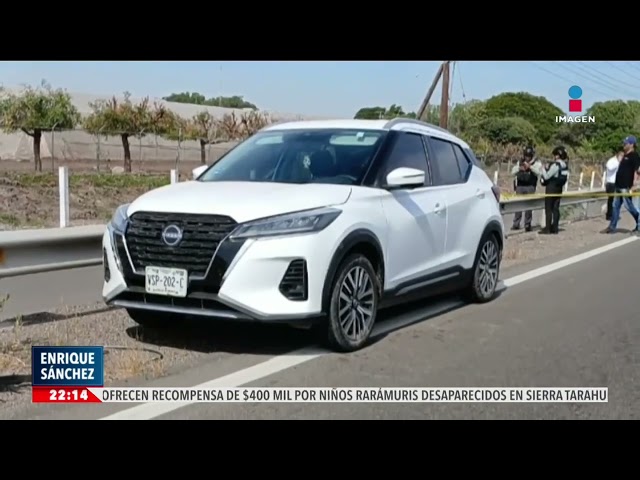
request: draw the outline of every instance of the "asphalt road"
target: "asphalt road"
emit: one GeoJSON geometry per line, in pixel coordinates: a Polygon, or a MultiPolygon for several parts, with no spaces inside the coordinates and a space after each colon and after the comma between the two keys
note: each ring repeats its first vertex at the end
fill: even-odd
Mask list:
{"type": "Polygon", "coordinates": [[[101,295],[102,287],[102,266],[96,266],[71,270],[67,270],[0,279],[0,293],[9,295],[9,300],[0,313],[0,321],[20,315],[26,315],[63,307],[67,305],[82,305],[102,301],[101,295]]]}
{"type": "Polygon", "coordinates": [[[640,419],[640,301],[637,294],[640,245],[638,238],[632,237],[573,257],[504,273],[504,289],[495,301],[484,305],[465,305],[452,297],[389,315],[378,325],[376,342],[364,350],[350,355],[338,355],[311,347],[279,355],[229,354],[175,375],[150,383],[146,386],[200,386],[204,388],[227,386],[339,386],[472,387],[489,386],[522,387],[609,387],[609,402],[602,404],[206,404],[177,405],[173,404],[33,405],[12,418],[193,419],[604,419],[640,419]]]}

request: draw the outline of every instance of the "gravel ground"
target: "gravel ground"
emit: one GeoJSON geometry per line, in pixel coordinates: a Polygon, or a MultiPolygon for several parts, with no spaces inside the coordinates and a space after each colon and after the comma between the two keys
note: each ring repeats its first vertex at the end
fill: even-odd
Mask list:
{"type": "MultiPolygon", "coordinates": [[[[71,307],[18,319],[7,326],[0,326],[0,395],[1,409],[10,408],[12,404],[30,402],[30,379],[31,345],[107,345],[105,360],[106,384],[114,385],[163,376],[192,366],[211,354],[264,353],[266,349],[292,350],[311,340],[307,333],[286,327],[261,327],[230,325],[217,325],[204,331],[192,326],[184,331],[167,333],[145,331],[137,327],[122,309],[108,309],[102,304],[71,307]]],[[[542,236],[534,232],[511,235],[508,239],[504,256],[504,268],[515,267],[557,256],[562,253],[593,248],[610,241],[611,237],[599,233],[606,227],[605,219],[592,219],[565,225],[560,235],[542,236]]],[[[633,223],[624,213],[620,228],[631,228],[633,223]]],[[[615,238],[624,238],[628,233],[618,233],[615,238]]]]}
{"type": "Polygon", "coordinates": [[[0,402],[30,401],[31,345],[105,345],[105,384],[116,385],[131,379],[143,380],[165,375],[171,372],[175,366],[187,367],[206,355],[206,350],[191,338],[173,338],[173,346],[154,347],[153,332],[145,333],[131,321],[125,311],[120,309],[107,309],[103,304],[72,307],[16,319],[14,325],[0,329],[0,402]]]}
{"type": "MultiPolygon", "coordinates": [[[[553,257],[571,250],[585,250],[596,247],[609,239],[611,237],[602,233],[609,223],[601,217],[560,224],[560,235],[540,235],[537,230],[530,232],[521,231],[514,234],[509,231],[503,258],[502,268],[507,268],[553,257]]],[[[629,214],[623,211],[621,220],[618,227],[621,232],[614,235],[623,239],[635,225],[629,214]]]]}

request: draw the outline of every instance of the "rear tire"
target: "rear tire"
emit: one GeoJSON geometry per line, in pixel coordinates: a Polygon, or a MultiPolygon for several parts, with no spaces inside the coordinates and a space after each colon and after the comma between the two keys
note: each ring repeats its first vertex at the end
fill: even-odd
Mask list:
{"type": "Polygon", "coordinates": [[[380,287],[379,280],[374,268],[371,263],[364,255],[355,254],[347,257],[338,268],[331,290],[328,319],[326,323],[325,338],[331,349],[340,352],[352,352],[363,348],[369,340],[377,315],[380,287]]]}
{"type": "Polygon", "coordinates": [[[485,303],[491,301],[495,296],[496,289],[499,281],[500,266],[502,254],[500,246],[494,234],[491,233],[484,236],[480,243],[476,256],[472,272],[471,280],[466,292],[466,295],[470,301],[477,303],[485,303]]]}
{"type": "Polygon", "coordinates": [[[131,319],[142,327],[152,329],[164,329],[173,328],[177,326],[179,319],[176,315],[169,314],[164,312],[157,312],[146,310],[128,308],[126,310],[131,319]]]}

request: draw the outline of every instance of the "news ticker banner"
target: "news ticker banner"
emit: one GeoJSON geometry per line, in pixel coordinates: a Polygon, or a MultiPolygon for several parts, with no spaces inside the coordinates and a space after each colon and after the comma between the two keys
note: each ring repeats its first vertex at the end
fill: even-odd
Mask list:
{"type": "Polygon", "coordinates": [[[99,346],[32,346],[32,402],[37,403],[608,403],[608,388],[542,387],[444,387],[440,388],[382,387],[347,387],[343,388],[323,387],[245,387],[223,388],[168,388],[104,387],[104,348],[99,346]]]}
{"type": "Polygon", "coordinates": [[[344,388],[322,387],[305,388],[301,387],[193,388],[138,388],[134,387],[110,388],[88,387],[33,387],[33,402],[44,403],[608,403],[608,388],[575,388],[571,387],[549,388],[501,388],[497,387],[451,388],[352,387],[344,388]]]}

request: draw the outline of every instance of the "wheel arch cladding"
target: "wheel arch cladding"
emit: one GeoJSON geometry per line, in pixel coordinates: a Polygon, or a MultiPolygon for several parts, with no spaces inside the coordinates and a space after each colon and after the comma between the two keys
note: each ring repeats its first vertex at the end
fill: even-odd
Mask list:
{"type": "Polygon", "coordinates": [[[492,235],[496,238],[501,252],[504,246],[504,238],[502,228],[498,221],[492,220],[486,225],[481,238],[481,243],[485,239],[490,235],[492,235]]]}
{"type": "Polygon", "coordinates": [[[342,241],[334,253],[331,261],[324,281],[322,301],[323,312],[328,312],[332,286],[340,265],[349,255],[357,253],[364,255],[372,264],[378,276],[380,289],[381,294],[384,283],[384,257],[382,248],[380,242],[375,234],[369,230],[365,229],[357,229],[347,235],[342,241]]]}

